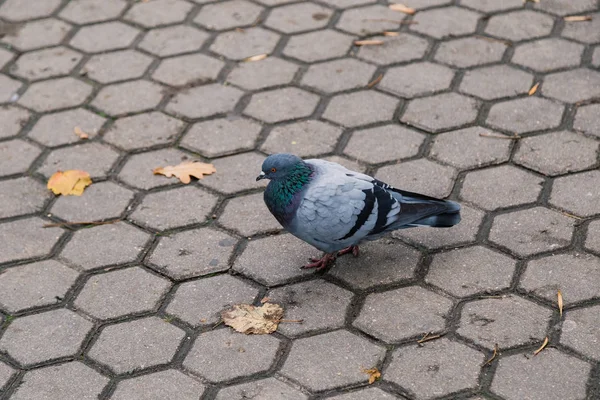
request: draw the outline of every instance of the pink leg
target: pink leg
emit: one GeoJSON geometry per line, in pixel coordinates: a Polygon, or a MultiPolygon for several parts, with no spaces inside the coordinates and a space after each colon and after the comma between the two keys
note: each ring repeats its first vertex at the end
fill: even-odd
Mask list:
{"type": "Polygon", "coordinates": [[[324,269],[334,261],[335,261],[336,256],[332,254],[327,253],[321,258],[313,258],[311,259],[312,263],[303,266],[300,268],[305,269],[316,268],[317,271],[324,269]]]}
{"type": "Polygon", "coordinates": [[[354,257],[358,257],[359,255],[359,249],[358,245],[353,245],[339,251],[337,255],[340,256],[345,254],[352,253],[354,257]]]}

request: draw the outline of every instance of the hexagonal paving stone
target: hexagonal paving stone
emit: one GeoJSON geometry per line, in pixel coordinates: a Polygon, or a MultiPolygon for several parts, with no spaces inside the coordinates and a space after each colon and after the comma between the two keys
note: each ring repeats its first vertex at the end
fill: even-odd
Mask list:
{"type": "Polygon", "coordinates": [[[478,385],[478,378],[480,371],[480,366],[485,360],[485,355],[461,343],[454,342],[442,337],[442,339],[430,342],[421,347],[415,345],[405,348],[398,349],[393,353],[392,360],[383,378],[406,388],[416,399],[427,399],[445,395],[465,389],[475,389],[478,385]]]}
{"type": "Polygon", "coordinates": [[[410,26],[411,30],[439,39],[450,36],[456,36],[474,33],[480,14],[458,7],[446,7],[432,10],[424,11],[417,13],[413,19],[417,23],[410,26]]]}
{"type": "Polygon", "coordinates": [[[486,210],[494,210],[498,208],[509,207],[528,203],[532,203],[536,201],[542,189],[543,179],[519,169],[509,165],[505,165],[476,171],[468,173],[464,179],[463,185],[461,191],[461,198],[474,203],[486,210]]]}
{"type": "Polygon", "coordinates": [[[137,29],[120,22],[107,22],[96,25],[82,27],[70,41],[70,45],[76,48],[89,53],[96,53],[125,48],[129,46],[134,40],[140,31],[137,29]]]}
{"type": "Polygon", "coordinates": [[[152,58],[144,54],[134,50],[129,49],[114,52],[98,54],[91,57],[89,61],[85,64],[83,71],[88,77],[101,83],[111,83],[119,81],[140,78],[144,73],[152,62],[152,58]]]}
{"type": "Polygon", "coordinates": [[[26,0],[6,0],[0,9],[0,17],[13,21],[22,21],[48,16],[52,14],[57,9],[60,4],[60,0],[51,0],[39,3],[31,3],[26,0]]]}
{"type": "Polygon", "coordinates": [[[39,112],[51,111],[63,108],[72,107],[76,106],[84,102],[87,97],[92,93],[92,86],[71,77],[64,77],[35,83],[31,85],[18,101],[21,105],[39,112]]]}
{"type": "Polygon", "coordinates": [[[444,66],[427,62],[414,63],[399,67],[390,68],[380,83],[379,88],[402,97],[410,98],[426,94],[432,94],[449,88],[451,82],[454,76],[454,71],[444,66]]]}
{"type": "Polygon", "coordinates": [[[449,195],[453,186],[456,172],[453,168],[444,166],[425,159],[418,159],[384,167],[379,169],[375,177],[391,185],[408,191],[420,193],[434,197],[443,198],[449,195]]]}
{"type": "Polygon", "coordinates": [[[115,391],[111,398],[113,400],[157,400],[176,397],[177,400],[196,400],[201,396],[205,389],[204,385],[179,371],[170,369],[165,371],[157,372],[130,379],[123,380],[118,383],[115,391]]]}
{"type": "Polygon", "coordinates": [[[189,129],[183,138],[180,143],[182,147],[210,158],[240,152],[238,151],[251,150],[254,146],[255,142],[262,128],[258,123],[244,118],[222,118],[213,120],[196,123],[189,129]]]}
{"type": "Polygon", "coordinates": [[[401,341],[414,336],[421,336],[426,333],[442,331],[445,327],[447,316],[452,306],[453,301],[417,286],[409,287],[368,295],[360,313],[352,325],[388,343],[401,341]]]}
{"type": "Polygon", "coordinates": [[[600,104],[592,104],[580,107],[579,106],[573,125],[574,129],[588,134],[593,135],[600,137],[600,104]]]}
{"type": "Polygon", "coordinates": [[[75,169],[84,170],[89,173],[92,178],[105,177],[120,155],[108,146],[97,142],[89,142],[85,143],[53,150],[46,158],[43,164],[38,168],[37,172],[48,178],[57,171],[63,171],[75,169]]]}
{"type": "Polygon", "coordinates": [[[278,7],[272,10],[264,24],[266,26],[281,32],[289,34],[304,31],[319,29],[325,27],[328,23],[332,15],[332,10],[328,8],[308,2],[309,3],[299,3],[278,7]]]}
{"type": "Polygon", "coordinates": [[[243,0],[234,0],[230,1],[224,1],[204,6],[193,21],[209,29],[216,30],[224,30],[242,26],[252,25],[258,20],[263,8],[247,1],[243,0]]]}
{"type": "Polygon", "coordinates": [[[204,228],[199,230],[188,231],[161,238],[157,246],[148,258],[148,262],[163,273],[174,279],[183,279],[211,274],[229,269],[228,261],[238,240],[225,233],[212,229],[204,228]]]}
{"type": "Polygon", "coordinates": [[[244,93],[238,89],[217,83],[183,90],[174,96],[166,107],[166,111],[190,118],[202,118],[225,113],[232,111],[240,98],[244,93]]]}
{"type": "Polygon", "coordinates": [[[506,247],[520,256],[527,256],[542,252],[564,248],[570,244],[573,230],[574,220],[557,212],[552,211],[542,207],[533,208],[500,215],[495,218],[490,234],[491,241],[506,247]]]}
{"type": "Polygon", "coordinates": [[[149,273],[139,267],[129,268],[91,276],[74,302],[74,306],[95,318],[102,319],[108,319],[117,318],[125,315],[152,311],[156,308],[158,303],[171,286],[169,281],[149,273]]]}
{"type": "Polygon", "coordinates": [[[148,32],[138,46],[138,47],[161,57],[194,51],[198,50],[208,38],[208,33],[189,26],[178,25],[167,27],[153,29],[148,32]]]}
{"type": "Polygon", "coordinates": [[[513,63],[525,66],[539,72],[546,72],[558,69],[578,66],[581,61],[581,57],[583,50],[583,46],[566,40],[555,38],[548,38],[520,45],[516,47],[512,60],[513,63]]]}
{"type": "Polygon", "coordinates": [[[222,215],[219,219],[219,223],[226,228],[240,233],[240,235],[247,237],[260,233],[272,232],[282,230],[281,226],[265,206],[262,193],[243,196],[239,196],[229,200],[222,215]]]}
{"type": "Polygon", "coordinates": [[[79,274],[75,271],[53,260],[47,260],[34,263],[21,265],[7,269],[0,275],[0,304],[2,309],[12,314],[30,308],[54,304],[60,301],[75,282],[79,274]]]}
{"type": "Polygon", "coordinates": [[[97,398],[108,383],[109,379],[91,368],[80,362],[75,361],[32,370],[25,374],[22,382],[14,393],[11,398],[17,400],[45,399],[58,398],[65,400],[77,400],[97,398]]]}
{"type": "Polygon", "coordinates": [[[336,144],[339,138],[342,133],[342,129],[317,120],[309,120],[282,126],[278,126],[272,130],[266,140],[261,147],[261,150],[269,154],[278,153],[293,153],[300,157],[306,158],[310,156],[315,156],[333,151],[336,144]]]}
{"type": "Polygon", "coordinates": [[[155,108],[161,100],[164,94],[163,87],[153,82],[141,80],[132,81],[104,86],[93,100],[91,105],[100,109],[111,115],[116,116],[130,113],[146,111],[155,108]]]}
{"type": "Polygon", "coordinates": [[[19,173],[23,173],[27,171],[35,159],[40,155],[41,151],[38,147],[19,139],[1,142],[0,143],[0,176],[6,176],[19,173]]]}
{"type": "Polygon", "coordinates": [[[53,215],[68,221],[96,221],[117,218],[123,213],[133,198],[134,193],[112,182],[107,181],[103,182],[95,183],[87,188],[81,197],[75,196],[66,197],[62,196],[52,205],[51,212],[53,215]]]}
{"type": "Polygon", "coordinates": [[[14,54],[10,51],[3,48],[1,49],[0,50],[0,69],[2,68],[10,61],[14,58],[14,54]]]}
{"type": "Polygon", "coordinates": [[[327,119],[347,127],[353,127],[381,121],[391,120],[398,104],[398,100],[393,97],[376,92],[367,90],[348,94],[342,94],[332,98],[322,116],[327,119]]]}
{"type": "Polygon", "coordinates": [[[274,378],[268,378],[260,380],[228,387],[220,390],[215,399],[218,400],[243,400],[248,397],[253,398],[297,400],[307,400],[308,396],[296,389],[274,378]]]}
{"type": "Polygon", "coordinates": [[[366,171],[366,168],[362,165],[355,161],[347,160],[349,159],[339,156],[335,155],[331,155],[323,158],[324,160],[332,162],[337,163],[352,171],[355,171],[363,173],[366,171]]]}
{"type": "Polygon", "coordinates": [[[23,84],[17,80],[11,79],[4,75],[0,75],[0,102],[3,103],[7,102],[11,102],[14,100],[11,100],[19,90],[23,84]]]}
{"type": "Polygon", "coordinates": [[[312,87],[325,92],[331,93],[355,88],[364,87],[368,84],[370,79],[375,71],[376,67],[354,59],[347,58],[310,66],[304,75],[301,82],[304,85],[312,87]]]}
{"type": "Polygon", "coordinates": [[[537,12],[529,10],[520,10],[499,15],[493,16],[488,22],[485,32],[491,35],[513,41],[517,41],[536,38],[549,35],[552,29],[554,22],[553,18],[547,15],[537,12]]]}
{"type": "Polygon", "coordinates": [[[182,22],[193,7],[190,3],[180,0],[155,0],[150,4],[143,2],[134,4],[124,16],[125,19],[146,27],[154,27],[160,25],[182,22]]]}
{"type": "Polygon", "coordinates": [[[522,298],[512,295],[508,295],[501,298],[492,298],[473,301],[465,304],[461,312],[461,317],[457,333],[488,349],[493,349],[496,344],[502,349],[533,343],[544,338],[552,311],[522,298]]]}
{"type": "Polygon", "coordinates": [[[435,255],[429,269],[425,281],[435,285],[452,294],[459,297],[470,296],[477,293],[487,293],[509,288],[515,269],[516,262],[511,258],[481,246],[475,246],[467,248],[457,249],[435,255]]]}
{"type": "Polygon", "coordinates": [[[259,27],[252,27],[241,32],[237,31],[232,31],[223,33],[218,36],[210,47],[210,50],[233,60],[241,60],[245,58],[257,55],[270,53],[274,49],[280,38],[277,34],[259,27]]]}
{"type": "Polygon", "coordinates": [[[566,22],[562,32],[562,36],[576,40],[585,43],[595,43],[600,41],[600,13],[590,14],[592,20],[584,23],[570,22],[566,22]]]}
{"type": "Polygon", "coordinates": [[[113,19],[119,16],[123,9],[127,6],[127,2],[123,0],[71,0],[61,12],[60,17],[79,24],[83,24],[108,20],[113,19]]]}
{"type": "Polygon", "coordinates": [[[255,90],[262,89],[273,86],[288,84],[292,81],[299,67],[288,61],[273,57],[268,58],[257,62],[240,63],[228,74],[227,81],[233,84],[248,90],[255,90]]]}
{"type": "Polygon", "coordinates": [[[533,76],[523,71],[504,65],[499,65],[466,71],[460,85],[460,91],[469,94],[479,97],[486,100],[492,100],[505,97],[512,97],[521,94],[527,93],[533,82],[533,76]]]}
{"type": "Polygon", "coordinates": [[[46,146],[51,147],[77,142],[81,140],[78,136],[74,134],[74,128],[78,127],[92,139],[98,132],[107,119],[82,108],[77,109],[43,115],[37,122],[28,134],[29,137],[46,146]]]}
{"type": "Polygon", "coordinates": [[[250,152],[226,157],[215,160],[213,164],[219,173],[208,176],[203,179],[201,184],[205,186],[226,194],[231,194],[242,190],[255,188],[267,185],[262,183],[257,183],[255,179],[259,172],[265,157],[256,153],[250,152]]]}
{"type": "Polygon", "coordinates": [[[30,115],[28,111],[23,109],[12,106],[4,106],[0,108],[0,138],[5,138],[13,136],[19,133],[22,127],[28,122],[30,115]]]}
{"type": "Polygon", "coordinates": [[[51,196],[50,191],[41,183],[29,177],[23,177],[10,180],[0,181],[0,218],[5,218],[34,213],[41,211],[45,203],[51,196]]]}
{"type": "Polygon", "coordinates": [[[295,88],[281,88],[254,94],[250,102],[244,111],[245,114],[269,123],[274,123],[308,116],[313,113],[319,100],[318,96],[308,92],[295,88]]]}
{"type": "Polygon", "coordinates": [[[596,170],[577,174],[556,179],[553,184],[551,196],[549,202],[555,206],[566,210],[577,215],[585,217],[600,213],[600,205],[598,201],[600,194],[600,171],[596,170]]]}
{"type": "Polygon", "coordinates": [[[573,103],[588,100],[600,96],[600,72],[584,68],[547,75],[544,80],[542,91],[545,96],[557,99],[564,102],[573,103]]]}
{"type": "Polygon", "coordinates": [[[561,343],[572,348],[588,357],[598,360],[600,360],[600,350],[597,344],[600,340],[599,332],[597,328],[600,323],[600,307],[594,306],[586,308],[571,311],[567,311],[565,319],[562,326],[561,343]]]}
{"type": "Polygon", "coordinates": [[[118,222],[113,224],[109,224],[78,230],[60,253],[60,257],[69,263],[77,266],[82,269],[86,270],[113,265],[123,264],[137,261],[140,254],[149,240],[150,235],[124,222],[118,222]],[[85,248],[86,252],[80,251],[85,248]]]}
{"type": "Polygon", "coordinates": [[[501,135],[499,133],[480,127],[474,127],[448,132],[435,136],[430,152],[431,157],[460,169],[468,169],[474,167],[479,167],[490,164],[498,164],[508,160],[510,153],[511,143],[507,140],[491,140],[480,135],[485,134],[501,135]]]}
{"type": "Polygon", "coordinates": [[[541,398],[549,400],[573,400],[585,398],[586,394],[586,384],[591,367],[585,362],[564,354],[557,350],[550,348],[535,357],[525,357],[521,354],[512,355],[501,359],[491,385],[491,391],[508,400],[521,400],[525,398],[541,398]],[[553,368],[558,364],[562,368],[553,368]]]}
{"type": "Polygon", "coordinates": [[[170,58],[162,61],[160,65],[152,75],[154,79],[172,86],[179,86],[203,84],[216,80],[219,73],[225,64],[221,61],[201,54],[194,54],[170,58]]]}
{"type": "Polygon", "coordinates": [[[221,321],[220,312],[229,308],[234,304],[246,303],[251,304],[259,293],[259,289],[229,275],[223,274],[216,276],[183,283],[177,289],[171,301],[166,309],[166,313],[174,316],[195,327],[203,325],[213,325],[221,321]]]}
{"type": "Polygon", "coordinates": [[[177,184],[180,181],[175,178],[168,178],[162,175],[156,175],[149,172],[158,167],[163,167],[171,165],[177,165],[184,161],[194,161],[189,155],[177,149],[171,148],[131,155],[119,173],[119,179],[131,186],[142,189],[149,189],[164,186],[177,184]]]}
{"type": "Polygon", "coordinates": [[[303,324],[282,324],[277,328],[279,332],[289,337],[293,337],[310,332],[329,330],[342,327],[344,325],[347,309],[354,294],[339,287],[321,280],[313,280],[306,282],[282,287],[270,291],[267,295],[271,302],[281,305],[285,310],[285,319],[303,319],[303,324]],[[324,308],[329,310],[325,313],[321,312],[324,308]]]}
{"type": "Polygon", "coordinates": [[[587,238],[585,244],[586,248],[600,253],[600,221],[592,221],[588,227],[588,233],[587,238]]]}
{"type": "Polygon", "coordinates": [[[347,155],[370,164],[374,164],[411,157],[417,155],[420,147],[425,139],[425,135],[398,125],[386,125],[380,127],[365,129],[354,132],[344,151],[347,155]],[[390,145],[384,148],[382,147],[373,146],[374,143],[385,143],[390,145]]]}
{"type": "Polygon", "coordinates": [[[372,5],[344,11],[336,25],[338,29],[357,35],[362,36],[370,35],[388,30],[394,30],[398,29],[398,23],[394,22],[402,19],[402,15],[382,5],[372,5]]]}
{"type": "Polygon", "coordinates": [[[5,387],[12,378],[15,372],[12,368],[5,364],[1,362],[0,363],[0,392],[4,386],[5,387]]]}
{"type": "Polygon", "coordinates": [[[563,105],[550,100],[537,97],[527,97],[494,104],[491,108],[487,118],[486,123],[494,127],[517,133],[525,133],[540,130],[548,129],[557,127],[560,123],[564,109],[563,105]]]}
{"type": "Polygon", "coordinates": [[[10,68],[10,73],[32,81],[47,78],[68,75],[84,56],[73,50],[60,46],[57,47],[35,51],[23,54],[10,68]]]}
{"type": "Polygon", "coordinates": [[[487,64],[500,61],[508,45],[500,42],[491,41],[476,37],[470,37],[443,42],[439,47],[435,55],[435,59],[440,62],[448,64],[456,67],[463,68],[479,65],[487,64]]]}
{"type": "Polygon", "coordinates": [[[133,150],[172,142],[183,128],[185,124],[179,120],[158,112],[152,112],[123,118],[116,121],[104,135],[104,140],[126,150],[133,150]]]}
{"type": "Polygon", "coordinates": [[[307,263],[310,257],[316,257],[319,253],[315,248],[289,234],[281,234],[249,241],[243,252],[233,263],[234,270],[255,280],[267,286],[280,285],[298,277],[315,273],[306,269],[300,269],[301,266],[307,263]]]}
{"type": "Polygon", "coordinates": [[[357,57],[377,64],[384,65],[395,63],[411,61],[422,58],[426,52],[429,46],[427,40],[407,33],[399,33],[398,36],[387,36],[375,37],[372,39],[381,40],[385,43],[378,46],[361,46],[356,54],[357,57]]]}
{"type": "Polygon", "coordinates": [[[390,394],[378,388],[369,388],[365,389],[361,389],[353,392],[347,393],[349,391],[344,390],[346,393],[331,397],[329,399],[338,400],[361,400],[365,399],[374,400],[392,400],[398,398],[394,395],[390,394]]]}
{"type": "Polygon", "coordinates": [[[600,65],[600,47],[596,47],[592,55],[592,60],[591,64],[596,67],[599,67],[600,65]]]}
{"type": "Polygon", "coordinates": [[[71,30],[72,26],[69,24],[53,18],[49,18],[28,22],[22,25],[19,30],[15,29],[13,34],[4,36],[1,41],[23,52],[59,44],[71,30]]]}
{"type": "Polygon", "coordinates": [[[287,43],[283,51],[284,55],[309,63],[340,57],[346,55],[352,45],[353,41],[352,37],[333,30],[323,30],[292,36],[287,43]]]}
{"type": "Polygon", "coordinates": [[[185,332],[157,317],[149,317],[106,326],[101,332],[98,338],[89,351],[88,356],[97,362],[105,365],[117,374],[129,373],[150,367],[170,363],[181,341],[185,336],[185,332]]]}
{"type": "Polygon", "coordinates": [[[383,358],[384,352],[383,348],[344,330],[332,332],[294,341],[289,355],[281,369],[281,374],[294,380],[312,391],[322,391],[348,385],[362,383],[367,379],[361,369],[377,365],[383,358]],[[311,368],[311,365],[320,365],[319,369],[311,368]]]}
{"type": "Polygon", "coordinates": [[[504,0],[500,2],[496,0],[462,0],[460,4],[464,6],[484,12],[488,13],[505,10],[513,8],[519,8],[523,7],[522,1],[518,0],[504,0]]]}
{"type": "Polygon", "coordinates": [[[401,119],[401,121],[421,128],[431,132],[437,132],[450,129],[473,122],[477,116],[479,104],[476,100],[454,93],[445,93],[437,95],[411,100],[408,105],[401,119]]]}
{"type": "Polygon", "coordinates": [[[45,256],[49,253],[64,231],[59,228],[50,228],[40,229],[47,221],[37,217],[28,218],[0,224],[0,238],[4,245],[3,251],[0,254],[0,263],[45,256]]]}
{"type": "Polygon", "coordinates": [[[69,310],[63,309],[58,309],[52,311],[16,318],[8,327],[0,340],[0,350],[7,352],[10,356],[23,366],[30,366],[42,362],[75,355],[78,351],[83,341],[93,326],[92,323],[69,310]]]}
{"type": "Polygon", "coordinates": [[[597,8],[597,4],[592,0],[574,0],[566,3],[559,0],[549,0],[542,4],[536,4],[533,6],[537,9],[543,10],[554,14],[561,15],[566,15],[578,13],[582,13],[595,10],[597,8]]]}

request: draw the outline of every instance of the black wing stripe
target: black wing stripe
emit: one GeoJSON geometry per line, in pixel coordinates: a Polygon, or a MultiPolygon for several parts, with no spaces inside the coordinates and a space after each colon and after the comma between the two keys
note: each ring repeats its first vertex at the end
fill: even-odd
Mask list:
{"type": "Polygon", "coordinates": [[[392,195],[382,188],[375,186],[374,190],[377,201],[378,207],[378,215],[376,223],[374,227],[368,235],[373,235],[381,232],[385,230],[388,225],[387,222],[388,218],[386,217],[391,210],[396,202],[392,195]]]}
{"type": "Polygon", "coordinates": [[[344,240],[349,238],[353,236],[365,223],[371,214],[373,210],[375,203],[375,196],[372,189],[366,189],[362,191],[365,193],[365,204],[358,216],[355,224],[346,235],[338,240],[344,240]]]}

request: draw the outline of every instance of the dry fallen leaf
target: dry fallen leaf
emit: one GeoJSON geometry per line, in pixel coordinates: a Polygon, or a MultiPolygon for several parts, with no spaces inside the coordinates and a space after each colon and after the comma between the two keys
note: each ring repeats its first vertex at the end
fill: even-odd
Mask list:
{"type": "Polygon", "coordinates": [[[538,88],[540,84],[540,82],[537,82],[536,84],[532,86],[528,92],[528,95],[531,96],[536,93],[538,88]]]}
{"type": "Polygon", "coordinates": [[[269,56],[266,54],[258,54],[260,55],[256,55],[249,57],[246,58],[242,61],[246,62],[250,62],[263,60],[267,58],[269,56]]]}
{"type": "Polygon", "coordinates": [[[354,41],[354,45],[359,46],[377,45],[381,45],[384,44],[384,41],[380,40],[357,40],[359,41],[354,41]]]}
{"type": "Polygon", "coordinates": [[[563,313],[563,298],[562,293],[560,289],[558,289],[557,294],[557,299],[560,316],[562,317],[563,313]]]}
{"type": "Polygon", "coordinates": [[[262,304],[266,303],[270,301],[270,298],[268,297],[263,297],[260,302],[262,303],[260,304],[262,304]]]}
{"type": "Polygon", "coordinates": [[[582,15],[578,16],[568,16],[564,17],[564,21],[569,22],[577,22],[590,21],[592,20],[592,16],[588,15],[582,15]]]}
{"type": "Polygon", "coordinates": [[[68,195],[74,195],[79,196],[83,194],[84,189],[92,183],[89,173],[78,170],[68,170],[63,172],[59,171],[53,174],[48,181],[47,188],[55,194],[68,195]]]}
{"type": "Polygon", "coordinates": [[[222,321],[227,325],[231,327],[238,332],[246,334],[268,334],[274,332],[277,328],[282,319],[284,311],[282,307],[276,304],[270,303],[265,303],[261,306],[257,307],[247,304],[235,304],[231,309],[223,311],[221,314],[222,321]]]}
{"type": "Polygon", "coordinates": [[[80,127],[75,127],[74,130],[74,134],[78,136],[81,139],[88,139],[89,137],[89,135],[83,131],[80,127]]]}
{"type": "Polygon", "coordinates": [[[198,179],[202,179],[204,175],[209,175],[216,172],[216,168],[211,164],[203,163],[195,161],[187,161],[175,166],[160,167],[153,170],[153,174],[159,174],[164,175],[167,177],[176,176],[182,183],[187,184],[191,182],[191,176],[192,176],[198,179]]]}
{"type": "Polygon", "coordinates": [[[394,37],[399,36],[399,34],[398,32],[390,31],[385,31],[384,30],[383,35],[389,37],[394,37]]]}
{"type": "Polygon", "coordinates": [[[390,7],[389,8],[394,11],[398,11],[406,14],[413,15],[415,14],[416,10],[407,6],[403,4],[392,4],[388,6],[390,7]]]}
{"type": "Polygon", "coordinates": [[[368,369],[363,369],[362,372],[368,374],[369,376],[369,381],[368,379],[369,384],[373,384],[373,383],[381,378],[381,373],[375,366],[374,368],[368,369]]]}
{"type": "Polygon", "coordinates": [[[533,353],[534,355],[534,356],[540,353],[547,345],[549,341],[549,338],[547,337],[546,336],[541,346],[533,353]]]}

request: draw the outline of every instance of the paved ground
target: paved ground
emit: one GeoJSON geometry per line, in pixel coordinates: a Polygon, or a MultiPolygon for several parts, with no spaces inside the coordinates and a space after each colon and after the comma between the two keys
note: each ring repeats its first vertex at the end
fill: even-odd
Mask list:
{"type": "Polygon", "coordinates": [[[600,14],[597,0],[544,0],[523,4],[522,0],[404,0],[419,11],[413,16],[389,10],[384,0],[245,1],[4,0],[0,7],[0,177],[0,398],[5,399],[170,399],[336,399],[340,400],[429,399],[600,399],[600,180],[598,149],[600,122],[600,14]],[[297,269],[318,251],[282,232],[262,203],[262,187],[254,179],[266,154],[284,151],[333,159],[407,189],[459,200],[464,206],[463,223],[449,230],[411,230],[365,246],[359,259],[347,256],[321,275],[297,269]],[[304,319],[304,324],[284,323],[274,335],[245,336],[219,324],[219,311],[234,303],[259,303],[265,296],[286,307],[286,319],[304,319]],[[213,162],[218,173],[187,186],[151,173],[152,168],[179,163],[186,158],[213,162]],[[95,181],[81,197],[54,197],[44,185],[54,171],[77,168],[88,171],[95,181]],[[42,226],[49,223],[117,220],[116,224],[42,226]],[[383,45],[355,47],[354,39],[382,39],[383,45]],[[379,368],[382,379],[369,386],[367,368],[379,368]],[[592,21],[564,21],[566,15],[591,15],[592,21]],[[563,292],[564,314],[559,315],[557,290],[563,292]],[[91,136],[86,141],[74,134],[75,126],[91,136]],[[245,62],[246,57],[269,54],[265,60],[245,62]],[[549,344],[536,356],[532,355],[548,337],[549,344]],[[433,340],[416,344],[428,331],[433,340]]]}

